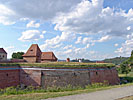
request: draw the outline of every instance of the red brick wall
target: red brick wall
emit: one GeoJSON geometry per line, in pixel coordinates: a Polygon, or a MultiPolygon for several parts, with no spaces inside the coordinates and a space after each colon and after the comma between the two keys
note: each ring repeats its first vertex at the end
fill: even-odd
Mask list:
{"type": "Polygon", "coordinates": [[[37,58],[35,57],[23,57],[23,59],[27,61],[29,63],[36,63],[37,62],[37,58]]]}
{"type": "MultiPolygon", "coordinates": [[[[17,69],[15,70],[0,70],[0,88],[10,87],[11,86],[15,86],[19,85],[19,70],[17,69]]],[[[10,68],[11,68],[11,67],[10,66],[10,68]]]]}
{"type": "Polygon", "coordinates": [[[119,79],[118,74],[116,70],[117,69],[109,69],[107,70],[100,70],[90,71],[90,79],[91,83],[97,83],[106,81],[110,84],[112,85],[119,84],[120,80],[119,79]]]}
{"type": "Polygon", "coordinates": [[[91,83],[96,83],[101,82],[108,81],[108,83],[112,85],[117,84],[119,84],[119,80],[117,72],[115,68],[111,69],[105,68],[95,68],[83,69],[73,70],[75,69],[61,70],[56,69],[54,70],[48,70],[37,68],[32,69],[32,66],[31,68],[27,67],[22,67],[22,69],[12,69],[15,68],[20,68],[18,67],[0,67],[0,88],[5,88],[5,87],[21,85],[32,86],[30,85],[35,86],[49,87],[54,86],[66,86],[70,84],[70,85],[75,86],[83,86],[87,85],[91,83]]]}

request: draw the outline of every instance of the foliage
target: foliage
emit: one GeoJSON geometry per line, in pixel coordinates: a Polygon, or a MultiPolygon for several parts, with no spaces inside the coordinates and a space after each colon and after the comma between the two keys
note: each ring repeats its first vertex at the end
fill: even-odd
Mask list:
{"type": "MultiPolygon", "coordinates": [[[[82,58],[81,61],[84,63],[93,63],[95,61],[90,61],[92,60],[82,58]]],[[[72,62],[79,62],[79,59],[74,59],[72,60],[70,61],[72,62]]]]}
{"type": "Polygon", "coordinates": [[[126,61],[124,62],[120,65],[121,71],[121,73],[126,74],[128,74],[130,70],[128,64],[128,62],[126,61]]]}
{"type": "Polygon", "coordinates": [[[133,51],[132,49],[131,55],[128,60],[124,61],[120,66],[121,73],[125,73],[128,74],[131,70],[132,67],[131,67],[133,63],[133,51]]]}
{"type": "Polygon", "coordinates": [[[106,63],[113,63],[118,65],[119,64],[120,64],[125,61],[129,59],[129,57],[123,57],[120,56],[120,57],[113,58],[102,60],[106,63]]]}
{"type": "Polygon", "coordinates": [[[123,84],[129,83],[133,83],[133,72],[131,72],[127,74],[121,74],[119,75],[120,79],[120,83],[123,84]]]}
{"type": "Polygon", "coordinates": [[[12,59],[23,59],[22,55],[24,55],[24,52],[16,52],[18,53],[13,53],[12,55],[12,59]]]}
{"type": "Polygon", "coordinates": [[[118,85],[112,86],[101,86],[94,88],[89,85],[88,87],[82,88],[81,88],[77,90],[76,89],[71,91],[56,92],[47,92],[42,89],[43,90],[39,89],[38,92],[36,89],[36,92],[31,92],[24,94],[20,93],[22,94],[16,95],[7,95],[1,94],[0,99],[1,100],[41,100],[51,98],[65,96],[77,94],[92,92],[96,91],[109,89],[113,88],[117,88],[127,86],[133,85],[133,83],[129,83],[127,84],[118,85]]]}
{"type": "Polygon", "coordinates": [[[80,90],[87,89],[91,89],[89,88],[93,89],[102,87],[106,87],[109,85],[102,83],[95,83],[91,85],[87,85],[86,87],[76,86],[74,87],[70,85],[63,87],[47,87],[46,89],[40,88],[42,87],[38,87],[28,86],[27,88],[23,89],[19,86],[15,87],[16,86],[9,87],[4,89],[0,89],[0,95],[16,95],[20,94],[35,93],[41,93],[54,92],[58,92],[71,91],[80,90]]]}

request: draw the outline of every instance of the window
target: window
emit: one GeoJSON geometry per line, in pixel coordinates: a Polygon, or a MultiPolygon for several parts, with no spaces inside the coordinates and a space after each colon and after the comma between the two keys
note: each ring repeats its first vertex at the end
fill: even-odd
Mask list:
{"type": "Polygon", "coordinates": [[[33,51],[33,49],[29,50],[32,51],[33,51]]]}
{"type": "Polygon", "coordinates": [[[4,54],[3,57],[4,59],[4,54]]]}
{"type": "Polygon", "coordinates": [[[98,72],[96,72],[96,75],[98,75],[98,72]]]}

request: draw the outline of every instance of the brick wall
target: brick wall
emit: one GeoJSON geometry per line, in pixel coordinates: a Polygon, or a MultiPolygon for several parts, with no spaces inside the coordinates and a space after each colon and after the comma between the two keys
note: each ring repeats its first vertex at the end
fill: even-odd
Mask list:
{"type": "Polygon", "coordinates": [[[62,87],[70,85],[73,86],[80,86],[84,87],[84,86],[89,84],[90,82],[89,77],[89,73],[85,71],[79,72],[81,71],[43,71],[42,74],[43,72],[42,79],[42,87],[51,87],[58,86],[62,87]]]}
{"type": "Polygon", "coordinates": [[[26,86],[41,86],[41,71],[35,70],[31,70],[21,69],[20,72],[20,84],[23,85],[24,84],[26,86]]]}
{"type": "Polygon", "coordinates": [[[14,69],[14,68],[16,68],[16,67],[0,67],[0,88],[10,87],[10,86],[16,86],[19,85],[19,80],[21,79],[19,78],[19,69],[14,69]],[[14,70],[13,69],[14,69],[14,70]]]}
{"type": "Polygon", "coordinates": [[[37,62],[37,58],[35,57],[23,57],[23,59],[30,63],[36,63],[37,62]]]}
{"type": "Polygon", "coordinates": [[[120,81],[118,77],[118,73],[117,73],[116,69],[106,69],[104,70],[96,70],[90,71],[90,77],[91,83],[97,83],[102,82],[102,83],[106,81],[110,84],[112,85],[119,84],[120,81]]]}
{"type": "Polygon", "coordinates": [[[86,85],[94,83],[102,82],[107,81],[110,85],[119,84],[119,80],[117,72],[115,68],[110,68],[112,69],[106,68],[88,68],[90,69],[85,68],[81,69],[77,68],[65,69],[60,68],[54,69],[36,68],[30,67],[20,67],[22,68],[16,67],[0,67],[0,88],[5,88],[5,87],[21,85],[30,86],[41,86],[45,88],[47,87],[58,86],[64,87],[65,86],[69,85],[76,86],[80,86],[84,87],[86,85]]]}

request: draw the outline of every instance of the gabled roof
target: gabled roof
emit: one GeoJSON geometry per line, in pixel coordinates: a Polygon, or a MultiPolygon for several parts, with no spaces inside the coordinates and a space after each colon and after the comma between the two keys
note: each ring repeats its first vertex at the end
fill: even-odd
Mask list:
{"type": "Polygon", "coordinates": [[[42,59],[46,60],[44,59],[49,60],[57,60],[57,59],[54,54],[53,52],[42,52],[41,59],[42,59]]]}
{"type": "Polygon", "coordinates": [[[28,57],[40,56],[41,55],[41,51],[38,45],[36,44],[32,44],[30,48],[28,50],[23,56],[23,57],[27,56],[28,57]]]}
{"type": "Polygon", "coordinates": [[[0,48],[0,53],[3,53],[7,54],[7,52],[2,48],[0,48]]]}

